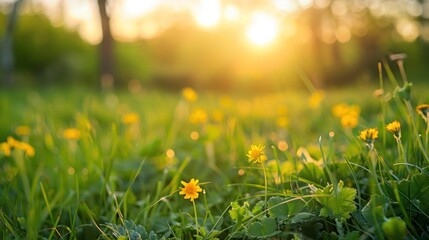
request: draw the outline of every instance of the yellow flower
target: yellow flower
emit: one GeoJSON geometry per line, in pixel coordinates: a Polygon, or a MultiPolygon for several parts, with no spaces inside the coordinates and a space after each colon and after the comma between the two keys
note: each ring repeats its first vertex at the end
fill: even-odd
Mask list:
{"type": "Polygon", "coordinates": [[[185,182],[186,181],[181,181],[181,185],[182,183],[184,186],[179,193],[181,195],[185,195],[184,198],[185,199],[190,199],[191,202],[198,198],[199,196],[199,192],[202,192],[202,188],[198,185],[199,181],[197,178],[196,180],[192,178],[189,183],[185,182]]]}
{"type": "Polygon", "coordinates": [[[342,103],[336,105],[332,108],[332,112],[334,116],[340,118],[346,115],[350,115],[359,116],[361,110],[359,106],[357,105],[349,105],[342,103]]]}
{"type": "Polygon", "coordinates": [[[1,152],[6,156],[10,156],[11,152],[11,147],[7,142],[3,142],[1,143],[0,144],[0,152],[1,152]]]}
{"type": "Polygon", "coordinates": [[[421,104],[416,107],[416,110],[422,117],[426,122],[428,121],[429,111],[429,104],[421,104]]]}
{"type": "Polygon", "coordinates": [[[182,90],[182,95],[187,101],[191,102],[195,102],[197,99],[198,97],[198,95],[191,87],[187,87],[182,90]]]}
{"type": "Polygon", "coordinates": [[[35,155],[35,151],[33,147],[29,144],[24,142],[19,142],[19,145],[15,148],[18,149],[23,150],[27,156],[33,157],[35,155]]]}
{"type": "Polygon", "coordinates": [[[276,122],[277,126],[282,128],[283,127],[287,127],[289,125],[289,121],[287,117],[285,116],[281,116],[277,118],[276,122]]]}
{"type": "Polygon", "coordinates": [[[139,115],[136,113],[128,113],[124,115],[123,114],[121,121],[122,119],[122,122],[126,125],[130,125],[136,123],[140,120],[139,115]]]}
{"type": "Polygon", "coordinates": [[[400,122],[396,121],[394,121],[385,126],[387,130],[395,135],[396,135],[401,132],[401,127],[400,122]]]}
{"type": "Polygon", "coordinates": [[[35,149],[29,144],[25,142],[22,142],[13,138],[14,137],[10,136],[7,138],[7,142],[0,143],[0,151],[6,156],[10,156],[11,152],[11,149],[23,150],[27,156],[33,157],[35,154],[35,149]]]}
{"type": "Polygon", "coordinates": [[[378,138],[378,130],[375,128],[368,128],[370,129],[366,129],[360,132],[359,136],[362,140],[366,142],[371,141],[373,141],[378,138]]]}
{"type": "Polygon", "coordinates": [[[30,127],[25,125],[20,125],[22,126],[17,126],[15,129],[15,133],[18,135],[23,136],[27,136],[29,135],[31,131],[30,127]]]}
{"type": "Polygon", "coordinates": [[[398,121],[394,121],[386,125],[386,130],[387,130],[392,133],[398,143],[399,143],[401,136],[401,126],[399,122],[398,121]]]}
{"type": "Polygon", "coordinates": [[[267,158],[263,150],[264,150],[265,146],[261,144],[257,145],[252,144],[249,151],[248,150],[247,158],[248,156],[248,161],[251,162],[259,163],[263,162],[268,159],[267,158]]]}
{"type": "Polygon", "coordinates": [[[320,105],[320,104],[324,98],[324,96],[325,96],[323,91],[316,91],[310,96],[309,101],[309,106],[314,109],[318,108],[320,105]]]}
{"type": "Polygon", "coordinates": [[[190,122],[193,124],[202,124],[207,122],[207,115],[205,111],[201,109],[197,109],[193,111],[189,117],[190,122]]]}
{"type": "Polygon", "coordinates": [[[79,130],[75,128],[68,128],[63,131],[63,136],[65,139],[72,140],[76,140],[80,139],[81,135],[81,134],[80,130],[79,130]]]}
{"type": "Polygon", "coordinates": [[[7,144],[12,148],[16,148],[19,144],[20,142],[12,137],[13,136],[9,136],[8,138],[7,136],[7,144]]]}
{"type": "Polygon", "coordinates": [[[378,137],[378,130],[375,128],[368,128],[370,129],[366,129],[360,132],[359,137],[362,140],[366,143],[370,150],[372,150],[374,146],[374,142],[378,137]]]}
{"type": "Polygon", "coordinates": [[[358,124],[358,116],[352,113],[351,115],[349,112],[349,114],[342,116],[340,120],[341,120],[341,125],[345,128],[353,128],[357,126],[358,124]]]}

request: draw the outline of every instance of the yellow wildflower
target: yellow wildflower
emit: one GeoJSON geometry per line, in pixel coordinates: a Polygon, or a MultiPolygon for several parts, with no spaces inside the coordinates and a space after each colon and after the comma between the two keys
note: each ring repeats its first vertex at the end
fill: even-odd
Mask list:
{"type": "Polygon", "coordinates": [[[341,125],[345,128],[353,128],[357,126],[358,124],[358,116],[354,114],[348,114],[343,116],[342,116],[340,120],[341,120],[341,125]]]}
{"type": "Polygon", "coordinates": [[[375,128],[368,128],[370,129],[366,129],[360,132],[359,137],[361,139],[365,142],[373,141],[378,138],[378,130],[375,128]]]}
{"type": "Polygon", "coordinates": [[[190,87],[185,87],[182,91],[182,95],[187,101],[191,102],[195,102],[197,100],[198,96],[198,94],[190,87]]]}
{"type": "Polygon", "coordinates": [[[13,136],[9,136],[8,138],[7,136],[7,144],[12,148],[16,148],[19,144],[20,142],[12,137],[13,136]]]}
{"type": "Polygon", "coordinates": [[[394,121],[386,125],[386,128],[387,130],[395,135],[397,135],[401,130],[401,126],[399,122],[398,121],[394,121]]]}
{"type": "Polygon", "coordinates": [[[360,132],[359,137],[362,140],[367,144],[370,150],[372,150],[374,145],[373,145],[375,140],[378,138],[378,130],[375,128],[368,128],[370,129],[366,129],[360,132]]]}
{"type": "Polygon", "coordinates": [[[212,116],[213,121],[218,122],[218,123],[223,121],[224,119],[224,113],[220,110],[215,110],[213,111],[211,116],[212,116]]]}
{"type": "Polygon", "coordinates": [[[279,116],[276,121],[277,126],[282,128],[283,127],[287,127],[289,125],[289,121],[287,117],[285,116],[279,116]]]}
{"type": "Polygon", "coordinates": [[[190,122],[193,124],[202,124],[207,122],[207,115],[205,111],[201,109],[197,109],[193,111],[189,117],[190,122]]]}
{"type": "Polygon", "coordinates": [[[359,116],[361,110],[359,106],[357,105],[349,105],[342,103],[336,105],[332,108],[332,112],[334,116],[340,118],[346,115],[352,115],[359,116]]]}
{"type": "Polygon", "coordinates": [[[199,181],[198,179],[194,180],[196,179],[192,178],[189,183],[185,182],[186,181],[181,181],[181,184],[184,185],[184,186],[179,193],[181,195],[185,195],[184,198],[185,199],[190,199],[191,203],[192,202],[199,197],[199,192],[202,192],[202,188],[198,185],[199,181]]]}
{"type": "Polygon", "coordinates": [[[251,162],[259,163],[263,162],[268,159],[267,158],[263,150],[264,150],[265,146],[261,144],[257,145],[252,144],[249,151],[248,150],[247,158],[248,156],[248,161],[251,162]]]}
{"type": "Polygon", "coordinates": [[[318,108],[320,105],[325,96],[323,91],[316,91],[310,96],[309,101],[309,106],[314,109],[318,108]]]}
{"type": "Polygon", "coordinates": [[[25,142],[22,142],[13,138],[14,137],[10,136],[7,138],[7,142],[0,143],[0,151],[6,156],[10,156],[11,152],[11,149],[23,150],[27,156],[33,157],[35,155],[35,151],[33,147],[29,144],[25,142]]]}
{"type": "Polygon", "coordinates": [[[416,110],[422,117],[426,122],[428,121],[429,111],[429,104],[421,104],[416,107],[416,110]]]}
{"type": "Polygon", "coordinates": [[[122,123],[124,123],[126,125],[130,125],[136,123],[140,120],[139,115],[136,113],[128,113],[124,115],[123,114],[121,121],[122,119],[122,123]]]}
{"type": "Polygon", "coordinates": [[[19,149],[24,151],[27,156],[33,157],[35,155],[35,151],[33,147],[29,144],[24,142],[19,142],[19,145],[16,146],[16,149],[19,149]]]}
{"type": "Polygon", "coordinates": [[[31,131],[30,127],[25,125],[20,125],[22,126],[17,126],[15,129],[15,133],[18,135],[23,136],[27,136],[29,135],[31,131]]]}
{"type": "Polygon", "coordinates": [[[72,140],[76,140],[80,139],[81,135],[81,134],[80,130],[79,130],[75,128],[68,128],[63,131],[63,136],[65,139],[72,140]]]}
{"type": "Polygon", "coordinates": [[[11,147],[7,142],[3,142],[1,143],[0,144],[0,152],[1,152],[6,156],[10,156],[11,152],[11,147]]]}

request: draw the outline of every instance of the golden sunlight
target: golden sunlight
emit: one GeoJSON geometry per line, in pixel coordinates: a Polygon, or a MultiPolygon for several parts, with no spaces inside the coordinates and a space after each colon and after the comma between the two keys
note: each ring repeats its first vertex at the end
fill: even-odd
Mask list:
{"type": "Polygon", "coordinates": [[[266,45],[274,40],[278,33],[278,25],[277,21],[274,16],[268,14],[263,12],[257,12],[252,15],[251,20],[246,30],[246,34],[249,40],[253,43],[257,45],[266,45]]]}
{"type": "Polygon", "coordinates": [[[209,28],[214,26],[219,22],[221,15],[221,4],[219,0],[202,0],[199,5],[194,6],[192,10],[195,20],[199,26],[209,28]]]}

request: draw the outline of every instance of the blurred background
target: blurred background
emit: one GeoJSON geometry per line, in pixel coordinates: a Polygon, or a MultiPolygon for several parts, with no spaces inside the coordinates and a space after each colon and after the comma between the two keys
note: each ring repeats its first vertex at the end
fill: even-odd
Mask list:
{"type": "Polygon", "coordinates": [[[322,88],[360,83],[378,82],[377,63],[386,60],[396,70],[388,55],[395,53],[406,53],[405,66],[409,80],[415,82],[426,82],[429,74],[429,0],[191,0],[0,0],[0,47],[1,67],[0,74],[3,87],[16,86],[32,87],[37,86],[83,86],[91,88],[127,88],[134,92],[146,87],[154,87],[173,90],[188,86],[200,89],[227,91],[239,90],[264,91],[302,86],[301,76],[305,73],[316,86],[322,88]]]}

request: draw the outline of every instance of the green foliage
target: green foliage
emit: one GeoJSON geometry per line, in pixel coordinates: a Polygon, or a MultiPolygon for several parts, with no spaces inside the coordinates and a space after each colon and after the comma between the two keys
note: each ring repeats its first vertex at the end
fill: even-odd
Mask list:
{"type": "Polygon", "coordinates": [[[393,217],[395,218],[390,218],[385,221],[382,225],[382,228],[385,235],[387,239],[391,240],[398,239],[406,239],[406,235],[407,231],[405,222],[399,218],[393,217]]]}
{"type": "Polygon", "coordinates": [[[114,239],[121,240],[125,239],[132,240],[155,240],[166,239],[162,237],[158,237],[152,230],[148,233],[144,227],[140,225],[136,225],[133,221],[128,220],[124,220],[124,224],[123,225],[119,225],[110,223],[106,224],[108,228],[108,230],[102,235],[101,235],[99,239],[110,239],[112,236],[114,239]]]}
{"type": "MultiPolygon", "coordinates": [[[[422,121],[414,123],[416,113],[410,104],[414,120],[403,101],[377,102],[360,94],[327,91],[327,106],[314,109],[305,105],[307,95],[297,93],[250,97],[234,96],[220,97],[200,92],[197,102],[188,102],[184,97],[172,92],[146,91],[140,94],[117,91],[102,93],[79,89],[55,89],[38,91],[16,90],[2,91],[0,95],[0,111],[5,117],[0,119],[0,238],[9,239],[196,239],[385,239],[395,236],[408,239],[423,239],[428,236],[429,216],[428,167],[422,151],[429,148],[425,141],[428,131],[422,121]],[[355,97],[362,109],[357,129],[344,129],[328,110],[346,95],[348,99],[355,97]],[[179,195],[182,180],[188,181],[192,178],[199,179],[204,190],[193,203],[179,195]],[[356,138],[362,126],[378,127],[379,134],[372,151],[356,138]],[[267,161],[254,164],[248,162],[246,156],[249,144],[264,144],[267,161]],[[15,146],[11,155],[7,154],[8,135],[29,144],[36,150],[33,158],[15,146]],[[401,122],[403,147],[383,127],[391,118],[401,122]],[[195,109],[201,109],[207,113],[206,122],[194,124],[189,121],[189,114],[195,109]],[[287,106],[291,126],[277,126],[278,109],[287,106]],[[66,128],[74,128],[80,132],[79,139],[67,139],[64,134],[66,128]],[[123,122],[123,115],[134,113],[140,117],[132,124],[123,122]],[[28,134],[18,133],[17,128],[24,124],[30,129],[28,134]],[[327,141],[317,141],[318,136],[332,130],[327,141]],[[213,118],[212,114],[221,112],[222,117],[213,118]],[[314,113],[310,119],[306,117],[309,113],[314,113]],[[379,106],[384,103],[384,113],[379,106]]],[[[422,99],[410,99],[423,104],[429,99],[421,93],[422,99]]]]}
{"type": "Polygon", "coordinates": [[[252,222],[247,229],[247,234],[252,237],[263,238],[265,238],[273,236],[279,233],[280,233],[280,231],[276,231],[277,227],[277,224],[275,219],[271,218],[267,218],[259,222],[252,222]]]}
{"type": "Polygon", "coordinates": [[[320,216],[333,218],[346,219],[350,218],[351,214],[356,210],[356,205],[355,201],[356,195],[356,189],[345,187],[343,187],[344,183],[340,180],[336,186],[332,184],[327,185],[325,188],[316,190],[315,193],[321,195],[316,198],[323,206],[320,212],[320,216]]]}

